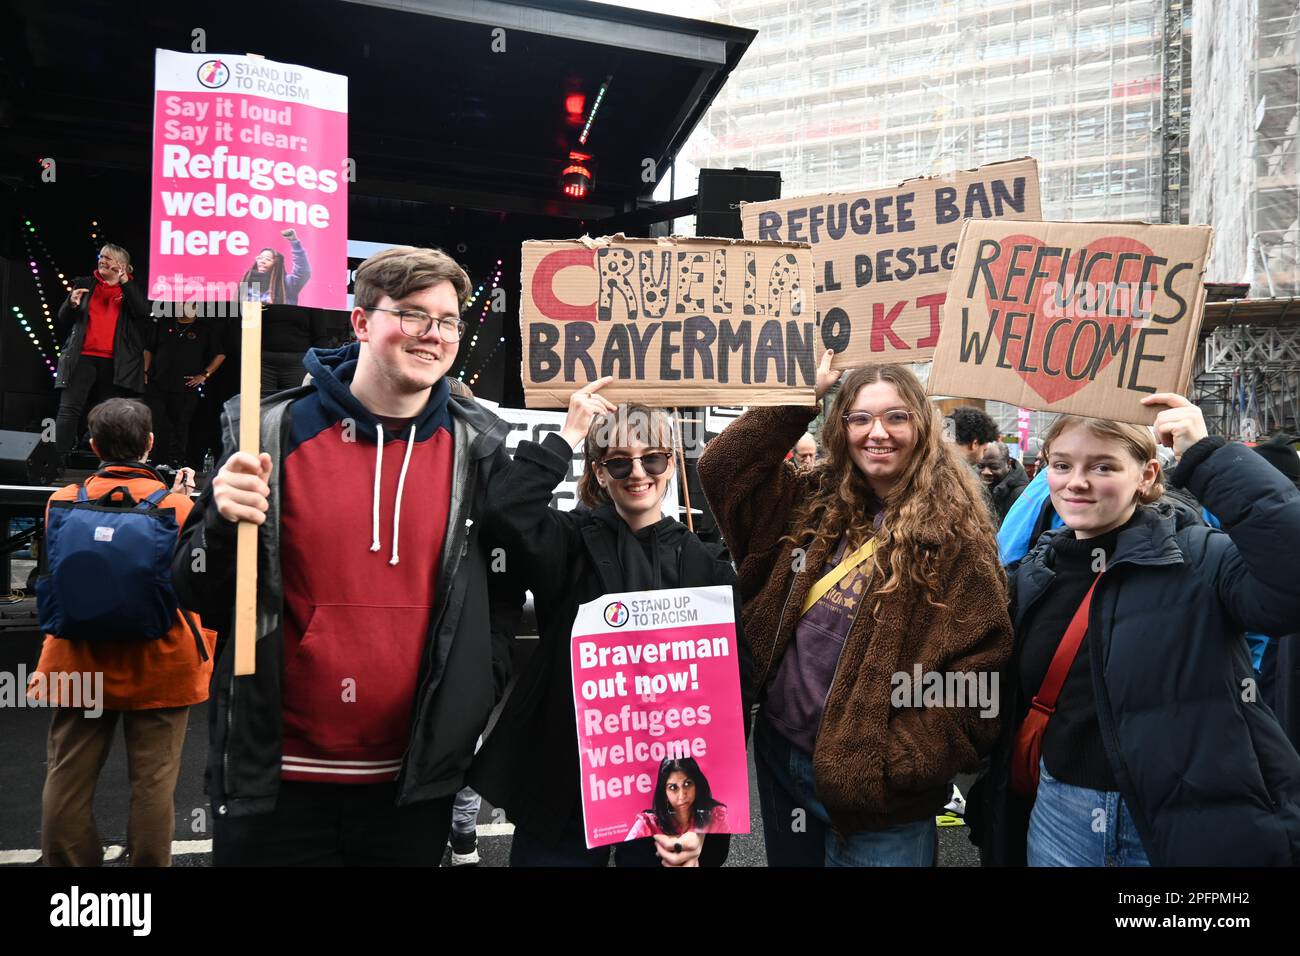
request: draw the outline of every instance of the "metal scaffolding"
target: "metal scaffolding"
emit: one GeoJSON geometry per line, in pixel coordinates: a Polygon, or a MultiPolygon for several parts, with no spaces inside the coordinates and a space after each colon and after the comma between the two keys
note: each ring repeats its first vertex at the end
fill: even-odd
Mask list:
{"type": "MultiPolygon", "coordinates": [[[[1198,359],[1192,399],[1202,409],[1211,433],[1251,442],[1281,429],[1295,434],[1300,423],[1300,323],[1268,324],[1226,324],[1214,327],[1204,339],[1198,359]]],[[[1257,300],[1252,304],[1266,307],[1277,304],[1285,322],[1287,308],[1295,300],[1257,300]]]]}
{"type": "Polygon", "coordinates": [[[1191,96],[1191,42],[1192,0],[1164,0],[1163,82],[1162,87],[1162,167],[1161,222],[1187,223],[1189,202],[1187,154],[1188,150],[1191,96]]]}
{"type": "Polygon", "coordinates": [[[1255,123],[1252,251],[1255,257],[1257,294],[1294,295],[1300,292],[1300,179],[1297,174],[1296,150],[1300,121],[1300,4],[1295,0],[1259,0],[1255,12],[1256,54],[1251,72],[1255,123]]]}

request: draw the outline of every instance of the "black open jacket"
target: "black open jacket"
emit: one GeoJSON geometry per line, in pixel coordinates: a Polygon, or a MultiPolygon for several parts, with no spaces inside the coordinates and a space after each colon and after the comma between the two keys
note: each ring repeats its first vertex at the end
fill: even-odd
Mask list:
{"type": "MultiPolygon", "coordinates": [[[[1100,727],[1108,760],[1152,865],[1247,866],[1300,864],[1300,757],[1258,692],[1243,631],[1292,635],[1300,618],[1300,491],[1246,446],[1208,437],[1187,451],[1171,480],[1185,487],[1222,521],[1223,531],[1180,521],[1174,510],[1140,506],[1135,521],[1120,534],[1115,551],[1093,597],[1087,635],[1100,727]]],[[[1061,528],[1044,539],[1010,572],[1016,645],[1000,683],[1000,711],[1008,716],[987,768],[969,795],[966,821],[987,865],[1025,865],[1027,829],[1033,802],[1011,793],[1008,785],[1011,744],[1035,689],[1019,686],[1019,660],[1027,614],[1054,582],[1052,535],[1073,533],[1061,528]]]]}
{"type": "MultiPolygon", "coordinates": [[[[511,645],[524,593],[513,585],[511,574],[490,572],[492,544],[480,533],[494,472],[510,462],[503,443],[509,426],[472,399],[451,395],[447,406],[453,422],[453,475],[448,528],[439,565],[438,584],[409,742],[398,780],[397,806],[455,794],[463,785],[476,740],[509,681],[511,645]]],[[[219,645],[212,683],[207,789],[217,814],[234,817],[271,812],[280,790],[282,746],[281,686],[284,672],[283,601],[280,537],[282,455],[291,426],[293,401],[315,388],[310,385],[273,395],[262,402],[260,447],[273,458],[268,516],[258,533],[256,674],[237,678],[233,673],[233,639],[219,645]]],[[[229,633],[234,611],[236,525],[219,516],[208,485],[184,526],[171,571],[181,606],[198,609],[206,620],[229,633]]],[[[227,402],[223,416],[223,462],[238,448],[239,396],[227,402]]],[[[328,476],[322,476],[320,509],[350,506],[330,499],[328,476]]],[[[364,636],[382,641],[382,633],[364,636]]]]}
{"type": "MultiPolygon", "coordinates": [[[[113,384],[135,393],[143,393],[145,388],[143,354],[154,336],[154,324],[149,303],[140,280],[132,278],[122,285],[121,313],[115,329],[113,354],[114,372],[113,384]]],[[[94,276],[75,278],[71,287],[88,290],[78,307],[72,306],[70,293],[58,310],[55,326],[57,336],[64,339],[56,374],[55,389],[67,388],[80,358],[88,324],[90,299],[96,283],[94,276]]]]}

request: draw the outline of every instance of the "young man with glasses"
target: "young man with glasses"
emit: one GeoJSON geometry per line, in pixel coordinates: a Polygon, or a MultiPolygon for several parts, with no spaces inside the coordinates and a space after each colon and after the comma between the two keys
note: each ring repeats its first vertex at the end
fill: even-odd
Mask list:
{"type": "Polygon", "coordinates": [[[174,568],[178,593],[229,622],[233,603],[236,523],[249,520],[260,526],[256,675],[234,678],[230,642],[218,657],[208,774],[215,817],[214,862],[218,865],[438,864],[448,835],[453,797],[461,787],[480,733],[507,680],[511,623],[504,623],[521,604],[500,573],[490,573],[491,547],[478,533],[491,476],[508,463],[503,441],[509,426],[469,398],[452,395],[446,377],[465,327],[458,314],[471,286],[453,259],[436,250],[397,247],[376,254],[358,268],[351,321],[358,342],[335,350],[311,349],[304,361],[312,382],[262,405],[261,456],[236,452],[238,399],[225,409],[225,461],[187,524],[174,568]]]}

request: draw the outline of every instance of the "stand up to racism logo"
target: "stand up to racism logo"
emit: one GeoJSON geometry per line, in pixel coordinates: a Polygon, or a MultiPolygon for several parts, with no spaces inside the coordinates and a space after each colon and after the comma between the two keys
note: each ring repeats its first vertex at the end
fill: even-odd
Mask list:
{"type": "Polygon", "coordinates": [[[604,618],[607,624],[613,627],[621,627],[626,624],[629,618],[629,611],[626,604],[620,601],[616,601],[606,606],[604,613],[604,618]]]}
{"type": "Polygon", "coordinates": [[[220,88],[226,84],[230,78],[230,70],[220,59],[206,61],[200,65],[197,72],[198,81],[203,86],[210,89],[220,88]]]}

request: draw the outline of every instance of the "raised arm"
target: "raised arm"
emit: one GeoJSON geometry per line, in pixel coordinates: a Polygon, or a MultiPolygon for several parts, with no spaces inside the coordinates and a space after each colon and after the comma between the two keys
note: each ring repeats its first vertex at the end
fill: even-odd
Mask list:
{"type": "Polygon", "coordinates": [[[293,229],[282,231],[282,234],[290,243],[293,266],[291,272],[285,276],[286,294],[295,298],[312,276],[310,263],[305,249],[293,229]]]}
{"type": "MultiPolygon", "coordinates": [[[[820,410],[815,406],[779,406],[750,409],[709,442],[698,464],[698,473],[710,506],[738,568],[750,554],[766,552],[786,533],[792,511],[802,502],[812,482],[808,475],[788,466],[784,458],[820,410]]],[[[816,393],[819,402],[843,372],[830,370],[831,350],[826,350],[818,367],[816,393]]]]}
{"type": "Polygon", "coordinates": [[[786,462],[784,456],[806,430],[818,409],[790,405],[749,409],[709,443],[697,466],[701,483],[725,541],[738,565],[753,552],[764,551],[785,532],[791,511],[803,500],[809,480],[786,462]]]}
{"type": "Polygon", "coordinates": [[[1207,543],[1205,567],[1221,603],[1243,629],[1271,635],[1291,634],[1300,615],[1300,590],[1296,586],[1295,568],[1300,567],[1300,492],[1260,456],[1242,444],[1208,437],[1201,410],[1179,395],[1159,394],[1146,397],[1143,403],[1166,407],[1155,421],[1157,438],[1173,446],[1182,459],[1170,480],[1189,489],[1220,522],[1228,540],[1212,534],[1207,543]]]}
{"type": "Polygon", "coordinates": [[[567,571],[569,548],[577,542],[578,533],[573,515],[550,508],[554,490],[568,474],[574,448],[582,441],[594,416],[614,409],[613,405],[594,392],[614,379],[606,377],[571,395],[568,415],[561,432],[547,435],[543,442],[521,442],[515,452],[513,461],[497,469],[490,480],[488,499],[493,505],[484,516],[486,533],[506,547],[508,565],[522,560],[524,568],[523,586],[546,593],[559,587],[559,578],[567,571]]]}

